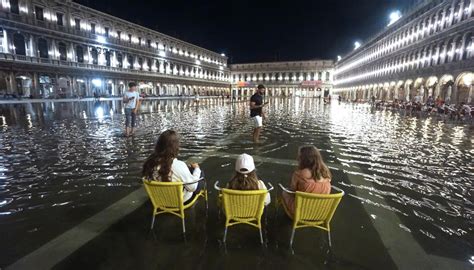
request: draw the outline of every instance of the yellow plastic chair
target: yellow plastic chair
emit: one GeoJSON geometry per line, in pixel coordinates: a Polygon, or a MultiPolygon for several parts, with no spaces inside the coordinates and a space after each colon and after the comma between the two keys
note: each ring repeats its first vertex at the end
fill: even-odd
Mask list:
{"type": "Polygon", "coordinates": [[[185,218],[184,211],[194,205],[199,198],[204,197],[206,204],[206,210],[208,207],[208,198],[206,184],[203,188],[188,204],[184,204],[183,197],[183,189],[185,185],[190,185],[205,180],[201,179],[195,182],[184,184],[181,182],[169,182],[151,181],[143,179],[144,186],[151,201],[154,209],[152,215],[151,229],[153,229],[155,218],[158,215],[166,213],[176,215],[182,219],[182,224],[183,234],[185,234],[185,218]]]}
{"type": "MultiPolygon", "coordinates": [[[[344,191],[334,186],[331,187],[339,193],[327,194],[318,194],[301,192],[297,191],[295,192],[288,189],[279,184],[279,185],[283,192],[294,194],[295,198],[295,209],[293,219],[293,228],[290,241],[290,248],[292,246],[296,229],[306,227],[315,227],[327,231],[329,242],[329,246],[332,247],[330,231],[330,222],[341,200],[345,193],[344,191]]],[[[289,213],[285,203],[282,202],[286,212],[289,213]]]]}
{"type": "Polygon", "coordinates": [[[246,224],[255,227],[259,229],[260,239],[261,244],[264,244],[263,239],[261,222],[261,218],[264,211],[264,204],[266,195],[269,191],[273,190],[273,186],[268,182],[269,188],[268,190],[248,190],[244,191],[240,190],[235,190],[224,188],[220,188],[218,185],[218,180],[213,187],[220,192],[219,196],[221,200],[222,206],[224,209],[224,213],[226,217],[225,228],[223,240],[225,244],[228,228],[228,227],[239,224],[246,224]]]}

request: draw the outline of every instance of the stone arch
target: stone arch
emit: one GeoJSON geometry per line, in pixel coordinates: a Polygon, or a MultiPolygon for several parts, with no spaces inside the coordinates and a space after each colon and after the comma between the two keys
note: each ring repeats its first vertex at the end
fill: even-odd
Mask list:
{"type": "Polygon", "coordinates": [[[19,72],[15,74],[14,78],[15,82],[14,89],[16,89],[16,93],[20,96],[28,97],[32,94],[32,90],[33,82],[32,78],[33,78],[32,74],[25,72],[19,72]]]}
{"type": "Polygon", "coordinates": [[[449,74],[444,74],[446,75],[441,76],[439,80],[438,86],[438,90],[437,92],[439,96],[449,104],[451,99],[453,84],[454,86],[454,78],[453,76],[449,74]]]}
{"type": "Polygon", "coordinates": [[[458,75],[454,83],[454,86],[453,101],[458,104],[462,102],[470,104],[471,103],[472,103],[473,92],[474,72],[470,71],[468,72],[464,72],[458,75]]]}

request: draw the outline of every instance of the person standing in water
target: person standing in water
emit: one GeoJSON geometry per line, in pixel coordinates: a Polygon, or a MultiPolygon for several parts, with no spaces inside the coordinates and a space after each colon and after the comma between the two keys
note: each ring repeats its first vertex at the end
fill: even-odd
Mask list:
{"type": "Polygon", "coordinates": [[[263,103],[263,96],[265,89],[264,85],[259,84],[261,85],[258,85],[256,93],[251,97],[250,102],[250,115],[254,122],[255,126],[253,133],[253,141],[258,144],[262,126],[263,128],[263,119],[265,115],[263,111],[263,107],[268,103],[263,103]]]}
{"type": "Polygon", "coordinates": [[[136,92],[137,84],[134,82],[130,82],[129,85],[129,90],[125,93],[123,97],[123,101],[125,105],[125,118],[126,116],[125,125],[125,136],[127,137],[131,135],[133,135],[136,122],[136,116],[139,104],[140,104],[140,97],[137,91],[136,92]]]}

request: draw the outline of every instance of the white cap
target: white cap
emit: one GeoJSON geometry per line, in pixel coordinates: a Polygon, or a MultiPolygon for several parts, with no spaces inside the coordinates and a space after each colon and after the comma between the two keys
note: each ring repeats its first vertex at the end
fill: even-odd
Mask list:
{"type": "Polygon", "coordinates": [[[236,161],[235,168],[236,171],[243,174],[247,174],[255,170],[255,166],[253,157],[249,155],[244,153],[244,154],[239,155],[236,161]]]}

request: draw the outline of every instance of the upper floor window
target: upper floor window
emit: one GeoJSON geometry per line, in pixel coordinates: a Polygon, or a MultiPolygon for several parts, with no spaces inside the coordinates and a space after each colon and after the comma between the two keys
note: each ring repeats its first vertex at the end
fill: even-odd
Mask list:
{"type": "Polygon", "coordinates": [[[132,42],[132,35],[130,34],[128,34],[128,40],[131,45],[132,42]]]}
{"type": "Polygon", "coordinates": [[[10,3],[10,12],[15,14],[19,14],[19,7],[18,0],[11,0],[9,1],[10,3]]]}
{"type": "Polygon", "coordinates": [[[39,20],[43,21],[44,19],[44,17],[43,8],[36,6],[35,7],[35,16],[37,20],[39,20]]]}
{"type": "Polygon", "coordinates": [[[142,43],[142,39],[140,36],[138,39],[138,44],[141,45],[142,43]]]}
{"type": "Polygon", "coordinates": [[[58,13],[56,14],[57,18],[57,25],[62,26],[64,25],[63,19],[64,15],[60,13],[58,13]]]}
{"type": "Polygon", "coordinates": [[[117,36],[120,41],[121,38],[121,31],[117,31],[117,36]]]}
{"type": "Polygon", "coordinates": [[[79,31],[81,30],[81,20],[77,18],[75,20],[75,29],[79,31]]]}
{"type": "Polygon", "coordinates": [[[105,36],[108,37],[109,37],[109,31],[110,31],[108,27],[106,27],[104,28],[105,32],[105,36]]]}
{"type": "Polygon", "coordinates": [[[91,24],[91,33],[94,34],[96,33],[96,24],[92,23],[91,24]]]}
{"type": "Polygon", "coordinates": [[[148,38],[147,43],[148,48],[151,48],[151,40],[149,39],[148,38]]]}

